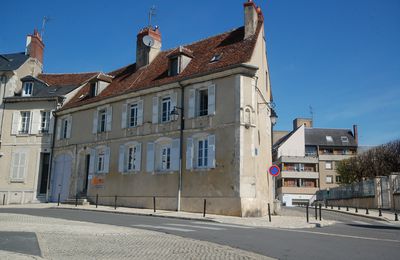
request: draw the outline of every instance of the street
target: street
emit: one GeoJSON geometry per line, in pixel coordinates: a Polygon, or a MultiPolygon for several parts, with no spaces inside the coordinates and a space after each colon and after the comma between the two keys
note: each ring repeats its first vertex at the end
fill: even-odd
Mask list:
{"type": "MultiPolygon", "coordinates": [[[[108,213],[61,209],[22,209],[4,208],[0,210],[0,214],[5,213],[20,214],[69,220],[111,225],[120,227],[147,230],[176,235],[180,237],[210,242],[243,250],[270,257],[281,259],[374,259],[378,258],[389,259],[397,259],[400,248],[400,227],[385,222],[327,211],[323,211],[323,218],[339,221],[336,225],[321,228],[307,229],[289,229],[257,228],[245,226],[223,224],[211,222],[176,219],[108,213]]],[[[284,214],[300,215],[304,213],[304,208],[284,208],[284,214]]],[[[310,218],[314,216],[311,213],[310,218]]]]}

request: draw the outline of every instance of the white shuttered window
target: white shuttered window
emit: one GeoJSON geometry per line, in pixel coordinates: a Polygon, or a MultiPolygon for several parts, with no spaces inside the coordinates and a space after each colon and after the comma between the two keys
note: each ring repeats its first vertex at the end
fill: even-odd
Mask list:
{"type": "Polygon", "coordinates": [[[12,154],[12,160],[10,172],[11,172],[11,181],[14,182],[22,182],[25,180],[27,165],[27,158],[28,152],[26,151],[17,151],[12,154]]]}

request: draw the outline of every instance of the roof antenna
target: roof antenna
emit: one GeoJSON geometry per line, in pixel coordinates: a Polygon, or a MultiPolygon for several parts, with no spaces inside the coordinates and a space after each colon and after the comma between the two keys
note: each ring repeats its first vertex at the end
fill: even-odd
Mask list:
{"type": "Polygon", "coordinates": [[[42,20],[41,36],[43,42],[43,39],[45,31],[46,24],[51,20],[51,18],[47,16],[44,16],[42,20]]]}
{"type": "Polygon", "coordinates": [[[152,24],[152,18],[156,16],[156,6],[154,5],[150,8],[149,12],[148,23],[148,27],[151,28],[152,24]]]}

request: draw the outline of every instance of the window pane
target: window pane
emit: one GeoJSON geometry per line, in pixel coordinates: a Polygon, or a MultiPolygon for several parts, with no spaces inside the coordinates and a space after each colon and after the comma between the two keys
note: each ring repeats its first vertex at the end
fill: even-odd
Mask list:
{"type": "Polygon", "coordinates": [[[199,116],[209,115],[208,114],[208,90],[200,90],[199,93],[199,116]]]}

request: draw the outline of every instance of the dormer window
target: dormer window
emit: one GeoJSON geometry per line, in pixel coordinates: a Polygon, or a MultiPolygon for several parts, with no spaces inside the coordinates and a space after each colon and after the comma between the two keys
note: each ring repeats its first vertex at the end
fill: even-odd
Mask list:
{"type": "Polygon", "coordinates": [[[179,74],[180,73],[179,68],[179,57],[174,57],[170,59],[169,74],[171,76],[175,76],[179,74]]]}
{"type": "Polygon", "coordinates": [[[23,86],[22,96],[30,96],[32,95],[33,87],[33,83],[31,82],[25,82],[23,86]]]}
{"type": "Polygon", "coordinates": [[[97,82],[93,82],[91,83],[90,84],[90,97],[94,97],[98,95],[98,91],[97,82]]]}
{"type": "Polygon", "coordinates": [[[210,63],[212,63],[216,62],[220,60],[222,56],[222,53],[217,53],[219,54],[215,54],[210,61],[210,63]]]}
{"type": "Polygon", "coordinates": [[[326,141],[329,142],[333,142],[333,140],[332,136],[326,136],[326,141]]]}

